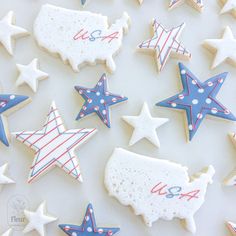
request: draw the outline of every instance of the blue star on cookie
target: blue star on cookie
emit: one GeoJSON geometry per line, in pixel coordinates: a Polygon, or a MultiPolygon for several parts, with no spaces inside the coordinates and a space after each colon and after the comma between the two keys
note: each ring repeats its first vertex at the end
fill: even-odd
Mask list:
{"type": "Polygon", "coordinates": [[[236,121],[236,117],[225,107],[216,99],[216,95],[217,95],[226,78],[227,73],[223,73],[215,76],[209,79],[204,82],[202,82],[193,75],[192,72],[181,63],[179,63],[179,69],[183,88],[182,92],[174,96],[167,99],[156,104],[158,106],[166,107],[175,109],[186,110],[189,134],[189,140],[192,140],[200,125],[206,115],[210,115],[221,118],[229,120],[236,121]]]}
{"type": "Polygon", "coordinates": [[[6,122],[4,122],[5,116],[6,115],[7,115],[12,111],[16,110],[18,106],[24,105],[24,101],[25,102],[29,101],[29,97],[25,96],[8,94],[0,94],[0,140],[4,145],[9,146],[9,133],[7,129],[6,122]]]}
{"type": "Polygon", "coordinates": [[[96,224],[96,220],[95,220],[93,208],[91,204],[89,204],[87,208],[85,216],[83,222],[81,226],[72,225],[68,224],[62,224],[58,226],[68,235],[73,236],[77,235],[80,236],[111,236],[121,230],[118,228],[109,228],[97,227],[96,224]]]}
{"type": "Polygon", "coordinates": [[[77,120],[78,120],[86,116],[95,112],[103,122],[106,126],[110,128],[110,114],[109,107],[116,104],[127,100],[128,98],[119,95],[113,94],[107,91],[107,81],[106,74],[103,74],[102,76],[94,88],[86,88],[79,86],[75,86],[75,88],[83,98],[84,98],[85,102],[83,106],[76,119],[77,120]]]}

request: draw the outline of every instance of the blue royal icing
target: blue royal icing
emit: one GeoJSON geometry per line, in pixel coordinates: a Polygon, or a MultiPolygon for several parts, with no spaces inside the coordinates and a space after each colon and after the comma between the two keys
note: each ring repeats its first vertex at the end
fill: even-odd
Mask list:
{"type": "Polygon", "coordinates": [[[109,228],[97,227],[96,225],[96,221],[94,216],[94,212],[93,208],[91,204],[89,204],[87,208],[87,209],[83,222],[81,226],[72,225],[68,224],[62,224],[58,226],[68,235],[72,236],[76,235],[81,236],[111,236],[121,230],[118,228],[109,228]]]}
{"type": "Polygon", "coordinates": [[[85,102],[76,119],[77,120],[78,120],[86,116],[95,112],[103,122],[106,126],[110,128],[110,114],[109,107],[116,104],[127,100],[128,98],[119,95],[113,94],[107,91],[107,79],[105,74],[104,73],[94,88],[86,88],[79,86],[75,86],[75,88],[83,98],[84,98],[85,102]]]}
{"type": "Polygon", "coordinates": [[[3,119],[4,113],[17,106],[21,103],[30,98],[26,96],[7,94],[0,94],[0,140],[4,145],[9,146],[9,142],[6,131],[6,127],[4,127],[3,119]]]}
{"type": "Polygon", "coordinates": [[[194,76],[192,72],[181,63],[179,63],[179,69],[183,88],[182,92],[178,94],[156,104],[158,106],[167,107],[175,109],[180,109],[186,111],[188,125],[189,135],[189,140],[192,140],[200,125],[206,115],[210,115],[221,118],[229,120],[236,121],[236,117],[225,107],[215,98],[224,82],[228,73],[223,73],[215,76],[209,79],[204,82],[202,82],[194,76]]]}

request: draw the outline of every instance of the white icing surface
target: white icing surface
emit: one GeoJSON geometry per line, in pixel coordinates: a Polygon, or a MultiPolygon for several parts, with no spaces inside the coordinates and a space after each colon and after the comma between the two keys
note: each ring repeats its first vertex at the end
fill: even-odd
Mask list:
{"type": "Polygon", "coordinates": [[[107,67],[111,72],[115,71],[116,67],[113,57],[119,50],[122,47],[123,33],[128,31],[130,18],[127,13],[123,13],[123,16],[110,26],[108,24],[108,20],[106,16],[104,16],[86,11],[78,11],[66,9],[47,4],[42,7],[34,25],[34,34],[37,41],[40,46],[48,50],[49,52],[59,54],[62,60],[70,64],[74,71],[79,72],[79,67],[85,64],[94,64],[98,61],[105,62],[107,67]],[[114,36],[117,38],[109,38],[114,36]],[[92,36],[90,34],[94,32],[92,36]]]}
{"type": "Polygon", "coordinates": [[[6,173],[8,168],[8,164],[7,163],[3,165],[0,167],[0,191],[3,185],[6,185],[15,183],[13,180],[6,176],[6,173]]]}
{"type": "Polygon", "coordinates": [[[231,13],[235,18],[236,16],[236,0],[220,0],[222,1],[224,5],[220,12],[220,14],[231,13]]]}
{"type": "Polygon", "coordinates": [[[158,137],[156,133],[156,129],[158,128],[167,122],[168,122],[168,118],[155,118],[151,116],[147,103],[145,102],[139,115],[137,116],[124,116],[122,117],[124,121],[125,121],[129,124],[134,128],[132,136],[130,140],[129,145],[132,145],[144,138],[148,139],[149,141],[159,148],[160,146],[160,142],[158,137]]]}
{"type": "Polygon", "coordinates": [[[11,236],[12,234],[12,229],[7,230],[5,233],[4,233],[0,236],[11,236]]]}
{"type": "Polygon", "coordinates": [[[187,168],[169,161],[156,159],[130,152],[120,148],[116,148],[108,162],[105,171],[105,184],[110,195],[116,198],[124,205],[129,205],[133,208],[136,215],[141,215],[148,226],[152,226],[152,223],[159,219],[170,220],[174,218],[178,218],[184,221],[185,228],[195,234],[196,228],[194,218],[194,214],[198,211],[204,201],[207,185],[212,182],[212,178],[215,172],[213,167],[211,166],[193,176],[191,180],[188,176],[187,168]],[[180,191],[172,192],[181,194],[182,193],[189,193],[193,191],[199,190],[195,198],[190,199],[189,201],[187,197],[182,197],[178,196],[174,197],[167,197],[172,194],[167,189],[174,186],[178,186],[183,189],[180,191]],[[153,191],[156,185],[164,186],[159,195],[155,190],[155,194],[153,191]],[[162,193],[167,191],[167,195],[162,193]]]}

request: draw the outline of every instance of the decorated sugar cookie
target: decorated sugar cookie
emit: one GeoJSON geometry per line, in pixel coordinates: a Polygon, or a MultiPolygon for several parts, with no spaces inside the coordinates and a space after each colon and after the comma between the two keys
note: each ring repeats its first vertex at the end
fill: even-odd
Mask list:
{"type": "Polygon", "coordinates": [[[0,44],[2,44],[11,56],[12,54],[13,56],[13,41],[18,38],[23,37],[28,35],[28,32],[24,29],[15,25],[15,18],[14,13],[13,11],[9,11],[7,15],[0,20],[0,44]]]}
{"type": "Polygon", "coordinates": [[[9,146],[10,134],[8,128],[7,119],[6,121],[6,116],[15,111],[19,109],[30,102],[31,100],[26,96],[11,94],[0,94],[0,140],[4,145],[9,146]]]}
{"type": "Polygon", "coordinates": [[[221,39],[208,39],[204,40],[203,45],[204,46],[208,49],[215,54],[214,60],[212,64],[212,68],[214,68],[226,61],[235,66],[236,66],[236,40],[233,35],[232,31],[229,26],[227,26],[224,31],[223,35],[221,39]]]}
{"type": "Polygon", "coordinates": [[[93,113],[96,113],[98,116],[106,126],[110,128],[111,127],[110,114],[110,106],[114,105],[116,104],[127,100],[127,98],[121,95],[117,95],[109,92],[108,90],[106,74],[103,74],[102,76],[94,88],[86,88],[79,86],[75,86],[75,88],[83,98],[85,102],[83,106],[76,119],[78,120],[84,117],[93,113]]]}
{"type": "MultiPolygon", "coordinates": [[[[224,184],[228,186],[235,186],[236,184],[236,167],[227,177],[224,181],[224,184]]],[[[230,136],[230,138],[232,141],[234,146],[236,147],[236,133],[232,133],[228,135],[230,136]]]]}
{"type": "Polygon", "coordinates": [[[46,235],[45,228],[46,225],[53,222],[57,220],[57,218],[49,215],[46,212],[46,202],[42,202],[35,212],[30,211],[28,210],[24,210],[24,213],[28,223],[25,228],[24,227],[23,233],[28,233],[34,230],[41,236],[45,236],[46,235]]]}
{"type": "Polygon", "coordinates": [[[232,234],[234,236],[236,236],[236,224],[232,222],[228,221],[227,223],[226,221],[226,224],[228,228],[232,234]]]}
{"type": "Polygon", "coordinates": [[[12,229],[7,230],[5,233],[4,233],[0,236],[11,236],[12,234],[12,229]]]}
{"type": "Polygon", "coordinates": [[[112,72],[115,71],[116,67],[113,57],[118,52],[122,45],[123,35],[128,31],[130,18],[127,13],[123,13],[123,16],[110,26],[109,27],[107,17],[89,12],[85,11],[80,11],[70,10],[46,4],[42,7],[34,25],[34,35],[39,45],[54,54],[59,54],[61,58],[65,63],[69,63],[75,72],[78,72],[81,66],[87,64],[93,65],[100,61],[106,63],[107,68],[112,72]]]}
{"type": "Polygon", "coordinates": [[[48,78],[48,74],[40,70],[39,69],[39,63],[38,59],[34,59],[29,65],[25,65],[17,64],[18,72],[19,70],[19,75],[16,82],[16,86],[19,86],[24,84],[28,84],[34,92],[37,92],[38,86],[38,82],[41,80],[43,80],[48,78]]]}
{"type": "Polygon", "coordinates": [[[2,187],[2,185],[6,185],[15,183],[13,180],[6,176],[6,172],[8,168],[8,164],[7,163],[5,164],[4,165],[0,167],[0,191],[2,187]]]}
{"type": "Polygon", "coordinates": [[[21,142],[29,147],[35,151],[35,156],[34,161],[31,168],[29,177],[28,182],[30,183],[36,179],[40,177],[54,167],[57,166],[76,179],[82,182],[82,177],[80,171],[79,163],[77,158],[75,154],[75,149],[81,145],[95,134],[97,130],[95,129],[86,129],[86,128],[66,130],[60,115],[56,106],[54,102],[53,102],[46,120],[46,122],[41,130],[31,131],[26,131],[18,132],[14,133],[15,137],[21,142]]]}
{"type": "Polygon", "coordinates": [[[157,65],[158,72],[161,72],[170,56],[180,58],[178,59],[183,59],[188,60],[191,58],[191,54],[179,41],[179,37],[181,33],[185,26],[185,22],[180,25],[169,30],[167,30],[155,19],[154,19],[152,24],[153,32],[153,37],[145,41],[138,45],[138,50],[140,51],[154,53],[157,65]]]}
{"type": "Polygon", "coordinates": [[[233,16],[236,17],[236,0],[221,0],[221,1],[224,5],[220,12],[220,14],[231,13],[232,13],[233,16]]]}
{"type": "Polygon", "coordinates": [[[201,12],[202,11],[204,6],[203,1],[204,0],[171,0],[170,3],[169,8],[172,9],[178,6],[183,4],[185,2],[189,3],[189,5],[190,5],[197,10],[201,12]]]}
{"type": "Polygon", "coordinates": [[[180,93],[156,104],[158,106],[166,107],[174,109],[184,110],[186,112],[188,128],[189,138],[190,142],[192,140],[205,116],[208,115],[234,121],[236,121],[236,117],[225,107],[216,99],[216,97],[227,76],[227,73],[223,73],[215,76],[209,79],[202,83],[188,68],[186,68],[183,64],[179,63],[179,68],[183,89],[180,93]]]}
{"type": "Polygon", "coordinates": [[[153,223],[159,219],[170,220],[174,218],[178,218],[183,221],[185,228],[189,231],[193,233],[196,231],[196,227],[194,219],[194,215],[200,208],[204,201],[207,185],[212,182],[212,178],[215,172],[212,166],[207,167],[202,171],[196,174],[190,179],[187,172],[187,168],[178,164],[165,160],[156,159],[130,152],[120,148],[116,148],[113,153],[108,162],[105,171],[105,185],[110,195],[118,199],[123,205],[132,207],[136,215],[141,215],[147,225],[151,227],[153,223]]]}
{"type": "Polygon", "coordinates": [[[99,236],[97,235],[106,236],[110,236],[114,235],[121,230],[118,228],[111,228],[97,227],[93,208],[91,204],[89,204],[87,208],[86,212],[82,225],[78,226],[76,225],[66,224],[62,224],[58,226],[68,235],[70,236],[74,236],[78,235],[84,236],[99,236]]]}
{"type": "Polygon", "coordinates": [[[160,142],[158,136],[157,138],[156,129],[158,128],[167,122],[168,122],[168,119],[164,118],[153,118],[150,113],[147,103],[144,103],[141,112],[138,116],[123,116],[122,119],[132,126],[134,129],[132,136],[130,140],[129,145],[132,145],[144,138],[145,138],[155,145],[156,147],[160,147],[160,142]]]}

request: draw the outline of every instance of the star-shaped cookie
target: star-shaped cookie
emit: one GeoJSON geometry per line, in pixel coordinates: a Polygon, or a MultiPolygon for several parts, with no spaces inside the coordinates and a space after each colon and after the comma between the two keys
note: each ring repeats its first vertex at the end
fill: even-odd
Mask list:
{"type": "Polygon", "coordinates": [[[222,1],[224,5],[220,12],[220,14],[231,13],[232,13],[233,16],[236,17],[236,0],[220,0],[222,1]]]}
{"type": "Polygon", "coordinates": [[[183,4],[185,2],[189,3],[189,5],[190,5],[197,10],[201,12],[202,11],[204,6],[203,1],[204,0],[171,0],[170,4],[169,5],[169,9],[172,9],[183,4]]]}
{"type": "Polygon", "coordinates": [[[169,30],[165,29],[156,19],[154,19],[152,25],[153,30],[153,34],[154,36],[152,38],[142,42],[142,43],[138,45],[138,50],[145,52],[153,52],[155,55],[155,57],[157,65],[158,72],[161,72],[170,56],[180,58],[178,59],[182,59],[189,60],[191,57],[191,53],[179,42],[179,38],[181,33],[185,26],[185,22],[180,25],[169,30]]]}
{"type": "Polygon", "coordinates": [[[40,205],[35,212],[33,212],[28,210],[24,210],[24,212],[25,216],[28,221],[28,223],[25,228],[24,227],[23,233],[27,233],[33,231],[33,230],[37,231],[40,236],[44,236],[46,235],[45,230],[45,226],[48,224],[53,222],[57,220],[58,219],[54,217],[47,214],[46,211],[46,203],[44,202],[40,204],[40,205]]]}
{"type": "Polygon", "coordinates": [[[66,224],[62,224],[58,226],[68,235],[71,236],[77,236],[75,235],[82,236],[111,236],[115,234],[121,230],[118,228],[111,228],[97,227],[93,208],[91,204],[89,204],[87,208],[85,216],[81,226],[66,224]]]}
{"type": "Polygon", "coordinates": [[[6,116],[10,114],[10,113],[19,109],[31,101],[29,98],[30,97],[20,95],[8,94],[0,94],[0,140],[4,145],[9,146],[10,134],[8,128],[7,122],[6,120],[6,116]]]}
{"type": "Polygon", "coordinates": [[[168,119],[164,118],[155,118],[151,116],[147,103],[144,103],[141,112],[138,116],[123,116],[122,119],[124,120],[134,128],[134,130],[132,136],[130,140],[129,145],[132,145],[144,138],[145,138],[155,145],[155,146],[159,148],[160,146],[160,142],[158,137],[156,133],[156,129],[163,125],[164,123],[168,122],[168,119]]]}
{"type": "Polygon", "coordinates": [[[20,37],[27,36],[28,34],[28,32],[24,29],[20,27],[19,27],[14,24],[15,20],[14,12],[13,11],[9,11],[7,15],[0,20],[0,44],[2,44],[6,49],[10,55],[13,55],[13,40],[18,38],[20,37]]]}
{"type": "MultiPolygon", "coordinates": [[[[236,184],[236,168],[225,178],[224,183],[227,186],[235,186],[236,184]]],[[[231,139],[234,146],[236,147],[236,133],[232,133],[230,134],[229,135],[230,139],[231,139]]]]}
{"type": "Polygon", "coordinates": [[[8,163],[5,164],[0,167],[0,191],[2,187],[2,185],[12,184],[15,183],[13,180],[6,176],[6,172],[8,168],[8,163]]]}
{"type": "Polygon", "coordinates": [[[25,65],[17,64],[18,72],[19,70],[19,75],[16,82],[16,86],[19,86],[25,84],[25,83],[29,85],[34,92],[37,92],[38,86],[38,82],[41,80],[46,79],[48,78],[48,74],[40,70],[39,69],[39,63],[38,59],[34,59],[29,65],[25,65]]]}
{"type": "Polygon", "coordinates": [[[222,62],[227,61],[236,66],[236,39],[235,39],[231,30],[229,26],[227,26],[224,31],[223,36],[221,39],[208,39],[204,40],[203,45],[204,46],[209,50],[214,53],[215,53],[215,57],[212,66],[212,68],[214,68],[221,64],[222,62]]]}
{"type": "Polygon", "coordinates": [[[191,141],[201,124],[206,115],[209,115],[229,120],[236,121],[236,117],[225,107],[216,99],[216,97],[227,76],[227,73],[223,73],[215,76],[209,79],[202,83],[188,68],[186,68],[183,64],[179,63],[179,68],[183,89],[180,93],[156,104],[159,106],[165,107],[182,110],[186,112],[188,128],[189,136],[189,140],[191,141]]]}
{"type": "Polygon", "coordinates": [[[108,90],[106,74],[103,74],[102,76],[94,88],[87,88],[79,86],[75,86],[75,88],[83,98],[85,102],[76,119],[78,120],[84,117],[93,113],[96,113],[106,126],[110,128],[111,127],[110,116],[110,106],[114,105],[116,104],[127,100],[127,98],[123,96],[114,94],[109,92],[108,90]]]}
{"type": "Polygon", "coordinates": [[[12,229],[8,229],[6,232],[1,235],[2,236],[11,236],[12,234],[12,229]]]}
{"type": "Polygon", "coordinates": [[[232,234],[234,236],[236,236],[236,224],[232,222],[228,221],[227,223],[226,221],[226,225],[232,234]]]}
{"type": "Polygon", "coordinates": [[[95,129],[84,129],[86,128],[66,130],[60,115],[54,102],[52,104],[45,124],[41,130],[16,132],[14,134],[17,139],[35,151],[35,156],[34,161],[31,168],[29,177],[28,182],[30,183],[47,172],[54,167],[57,166],[59,167],[76,179],[82,182],[82,177],[80,171],[79,163],[77,158],[75,154],[75,149],[81,145],[95,134],[97,130],[95,129]]]}

